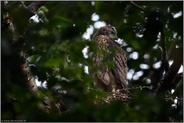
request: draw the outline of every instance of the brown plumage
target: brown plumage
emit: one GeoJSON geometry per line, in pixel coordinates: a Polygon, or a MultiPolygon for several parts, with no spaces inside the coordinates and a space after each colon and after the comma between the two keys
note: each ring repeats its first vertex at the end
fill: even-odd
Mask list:
{"type": "Polygon", "coordinates": [[[125,52],[120,45],[116,42],[114,41],[118,38],[117,35],[116,29],[112,26],[110,25],[109,25],[102,27],[96,31],[93,37],[93,41],[95,42],[97,50],[97,52],[94,52],[92,56],[93,64],[91,67],[94,69],[91,74],[92,76],[96,78],[96,82],[99,87],[105,91],[109,92],[113,92],[119,89],[124,89],[126,90],[128,88],[127,71],[128,70],[126,54],[125,52]]]}

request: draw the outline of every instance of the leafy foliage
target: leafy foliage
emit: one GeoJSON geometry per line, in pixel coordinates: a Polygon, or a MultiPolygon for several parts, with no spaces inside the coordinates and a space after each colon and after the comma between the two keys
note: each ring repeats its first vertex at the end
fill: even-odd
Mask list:
{"type": "MultiPolygon", "coordinates": [[[[10,14],[10,19],[15,27],[14,33],[10,33],[8,28],[2,24],[2,35],[1,39],[2,57],[2,88],[4,88],[2,94],[3,105],[2,114],[2,120],[8,120],[45,121],[127,121],[129,122],[134,121],[183,121],[183,86],[182,73],[176,75],[175,79],[175,83],[172,87],[175,91],[171,94],[171,89],[155,96],[153,90],[146,87],[154,87],[155,83],[166,75],[157,67],[155,67],[155,63],[162,62],[162,53],[158,46],[162,46],[164,38],[169,61],[175,61],[174,57],[179,49],[183,47],[183,6],[182,2],[136,2],[136,4],[128,1],[108,2],[57,2],[53,2],[49,1],[42,5],[34,14],[29,11],[19,2],[1,2],[2,8],[7,8],[2,10],[2,21],[6,15],[6,11],[10,14]],[[93,28],[93,34],[96,29],[95,24],[101,21],[114,26],[117,30],[119,38],[123,39],[123,49],[127,52],[129,71],[129,85],[132,98],[127,104],[120,101],[114,101],[108,104],[104,100],[107,94],[101,91],[93,85],[94,80],[89,75],[85,73],[85,66],[90,65],[90,59],[84,57],[82,50],[88,45],[92,50],[95,46],[91,40],[92,34],[89,35],[89,39],[84,39],[83,35],[89,27],[93,28]],[[58,113],[53,108],[53,112],[49,114],[40,111],[36,111],[36,104],[43,101],[43,97],[36,99],[32,97],[23,88],[19,87],[18,82],[12,82],[11,78],[13,74],[8,71],[14,63],[10,62],[15,46],[23,50],[29,63],[32,72],[35,78],[43,83],[46,81],[46,87],[39,87],[40,92],[52,98],[53,102],[60,99],[69,109],[66,111],[58,113]],[[19,44],[13,45],[8,41],[15,35],[23,41],[19,44]],[[99,20],[92,21],[91,17],[95,14],[99,15],[99,20]],[[60,94],[60,91],[70,93],[69,95],[60,94]],[[58,89],[52,89],[57,85],[58,89]],[[36,17],[33,20],[32,16],[36,17]]],[[[24,2],[24,6],[28,6],[33,2],[24,2]]],[[[182,57],[176,59],[182,59],[182,57]]]]}

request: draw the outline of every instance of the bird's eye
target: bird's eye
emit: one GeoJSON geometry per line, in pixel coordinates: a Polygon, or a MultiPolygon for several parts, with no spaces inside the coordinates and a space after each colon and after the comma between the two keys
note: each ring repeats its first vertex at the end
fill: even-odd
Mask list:
{"type": "Polygon", "coordinates": [[[116,34],[116,32],[111,30],[110,33],[112,34],[116,34]]]}
{"type": "Polygon", "coordinates": [[[112,27],[112,29],[115,33],[116,32],[116,28],[114,27],[112,27]]]}
{"type": "Polygon", "coordinates": [[[112,34],[116,34],[116,30],[113,26],[111,32],[112,34]]]}

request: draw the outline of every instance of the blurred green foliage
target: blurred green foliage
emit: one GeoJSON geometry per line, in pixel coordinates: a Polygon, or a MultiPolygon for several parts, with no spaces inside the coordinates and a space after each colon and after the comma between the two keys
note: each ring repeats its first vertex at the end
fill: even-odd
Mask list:
{"type": "MultiPolygon", "coordinates": [[[[16,34],[24,37],[24,46],[22,47],[30,64],[32,73],[42,82],[46,81],[47,90],[42,87],[43,93],[49,92],[51,97],[52,88],[57,84],[61,85],[63,91],[64,90],[75,93],[75,97],[61,97],[71,108],[69,111],[59,114],[55,113],[51,114],[46,114],[42,112],[35,112],[35,106],[37,102],[29,97],[29,94],[24,94],[24,91],[13,86],[11,91],[8,92],[8,95],[19,97],[20,103],[16,103],[13,114],[11,114],[7,111],[2,113],[1,119],[11,119],[15,115],[16,119],[22,119],[28,121],[113,121],[125,121],[129,122],[134,121],[142,121],[146,122],[151,121],[183,121],[183,102],[179,100],[173,107],[174,100],[168,101],[162,96],[160,98],[154,97],[150,90],[142,90],[138,89],[131,92],[134,97],[127,105],[119,101],[115,101],[110,104],[102,104],[98,106],[94,105],[94,101],[98,95],[101,99],[107,95],[92,85],[94,80],[84,72],[84,68],[90,64],[90,60],[84,57],[82,51],[87,45],[93,48],[93,43],[89,40],[93,37],[90,34],[90,39],[84,39],[82,36],[91,24],[95,32],[96,29],[94,25],[97,21],[103,21],[116,27],[118,33],[118,37],[124,40],[127,43],[123,47],[127,53],[129,69],[133,70],[132,76],[134,77],[130,78],[130,88],[138,85],[151,85],[145,81],[145,79],[151,71],[150,69],[154,63],[161,61],[161,53],[158,47],[152,48],[156,45],[161,45],[161,39],[157,36],[162,28],[165,34],[166,48],[170,51],[175,51],[171,47],[173,43],[175,47],[181,47],[183,43],[182,41],[183,37],[183,2],[172,1],[166,2],[136,2],[139,6],[145,8],[144,12],[132,4],[128,1],[110,2],[81,2],[54,2],[48,1],[40,8],[35,15],[38,22],[33,19],[30,19],[30,14],[27,10],[23,8],[19,2],[7,2],[6,7],[17,30],[16,34]],[[92,16],[95,12],[99,16],[99,20],[95,21],[91,20],[92,16]],[[143,74],[134,79],[137,71],[142,71],[143,74]],[[138,52],[138,59],[131,56],[133,52],[138,52]],[[139,66],[142,64],[146,64],[149,68],[143,68],[139,66]],[[173,18],[178,13],[182,13],[179,17],[173,18]]],[[[183,86],[181,86],[183,82],[182,80],[174,94],[169,94],[174,98],[182,98],[183,86]]],[[[8,78],[12,75],[6,74],[6,66],[10,65],[7,63],[2,69],[4,79],[2,82],[8,82],[8,78]]],[[[2,29],[2,39],[7,39],[7,33],[2,29]]],[[[2,46],[1,46],[3,54],[8,48],[2,46]]],[[[29,5],[31,2],[25,2],[25,5],[29,5]]],[[[172,60],[172,54],[168,60],[172,60]]],[[[54,98],[59,98],[56,94],[54,98]]],[[[12,85],[10,84],[7,88],[12,85]]]]}

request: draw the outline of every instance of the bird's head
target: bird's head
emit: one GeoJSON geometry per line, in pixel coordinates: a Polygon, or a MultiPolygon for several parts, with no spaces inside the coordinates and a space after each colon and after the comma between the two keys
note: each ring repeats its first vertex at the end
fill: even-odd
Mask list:
{"type": "Polygon", "coordinates": [[[114,40],[118,39],[117,35],[117,31],[116,31],[115,27],[114,27],[110,25],[106,25],[108,26],[104,26],[98,29],[99,30],[95,33],[94,37],[102,35],[107,36],[111,39],[116,39],[114,40]]]}

